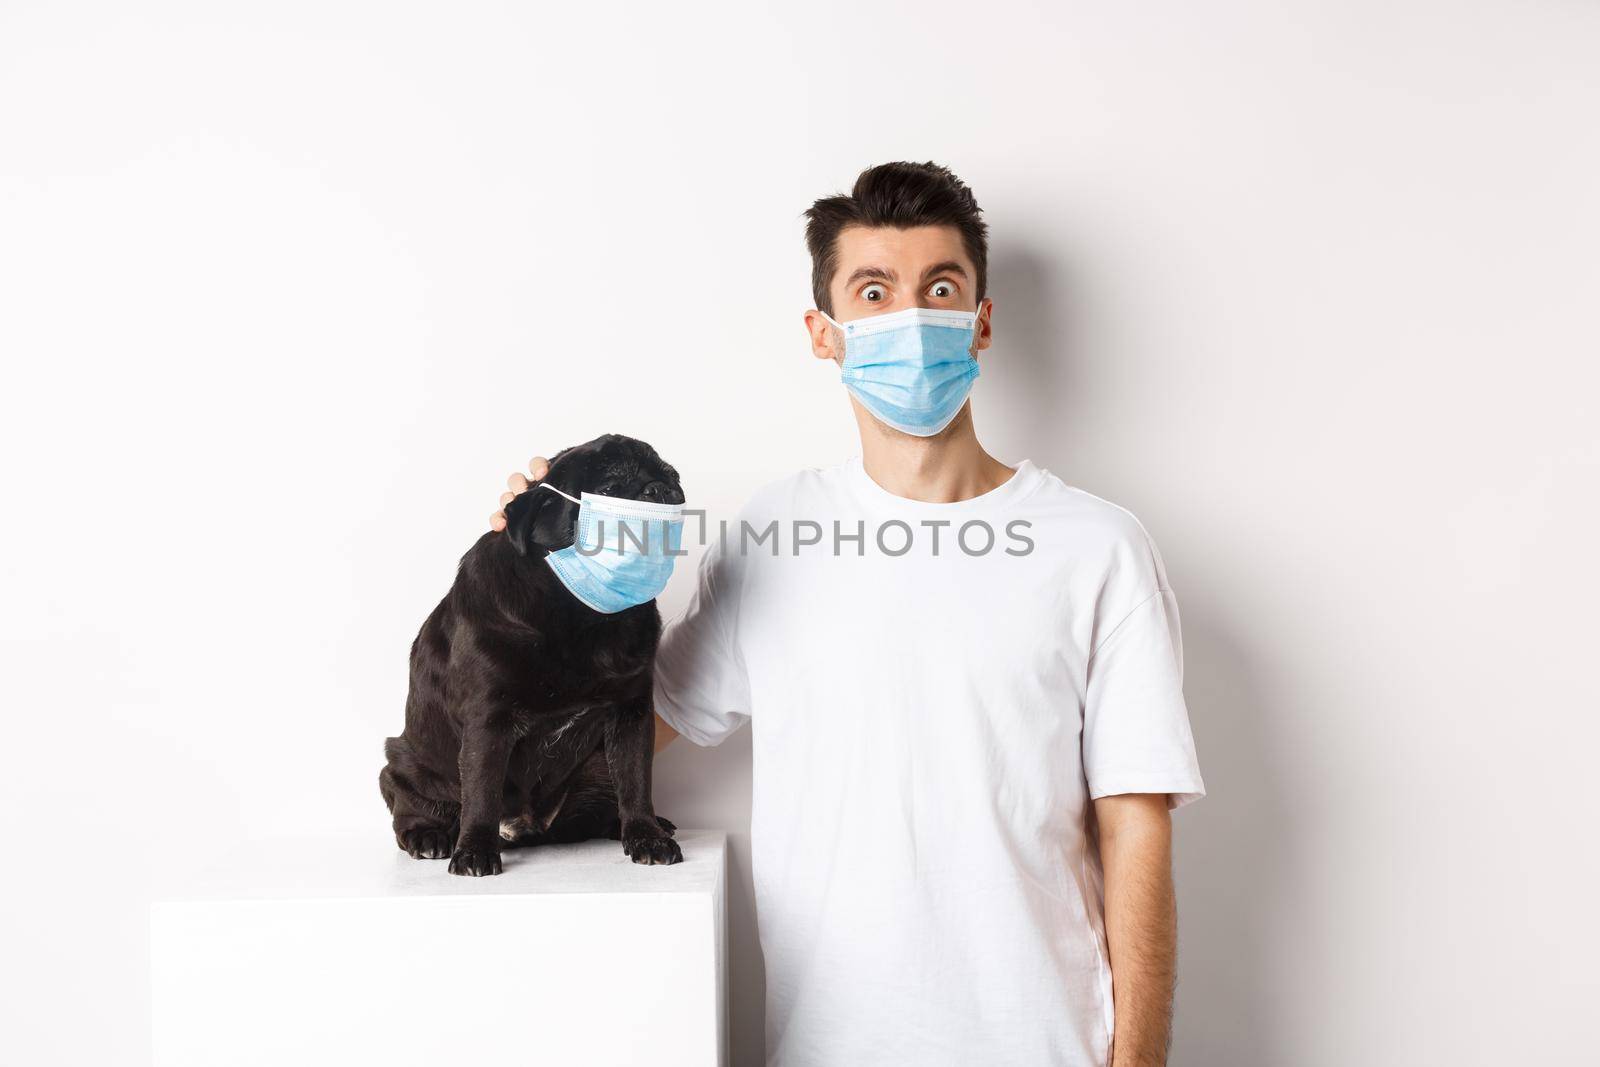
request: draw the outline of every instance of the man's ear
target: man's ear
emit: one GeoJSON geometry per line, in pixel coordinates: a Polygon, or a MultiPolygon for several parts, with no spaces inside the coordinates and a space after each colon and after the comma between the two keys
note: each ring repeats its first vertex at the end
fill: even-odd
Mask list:
{"type": "Polygon", "coordinates": [[[816,309],[806,311],[804,318],[814,357],[820,359],[839,363],[842,358],[839,331],[816,309]]]}
{"type": "Polygon", "coordinates": [[[538,555],[543,556],[549,551],[534,540],[533,527],[543,509],[555,495],[547,490],[540,492],[537,484],[516,496],[504,509],[507,523],[505,532],[511,544],[520,555],[527,555],[530,545],[538,550],[538,555]]]}

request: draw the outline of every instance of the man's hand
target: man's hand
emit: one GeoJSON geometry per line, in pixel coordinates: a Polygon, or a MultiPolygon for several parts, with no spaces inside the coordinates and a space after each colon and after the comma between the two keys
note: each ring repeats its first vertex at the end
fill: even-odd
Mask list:
{"type": "Polygon", "coordinates": [[[1166,1063],[1175,977],[1176,917],[1171,867],[1171,825],[1167,794],[1127,794],[1102,797],[1094,802],[1105,887],[1105,920],[1112,975],[1115,1024],[1112,1067],[1161,1067],[1166,1063]]]}
{"type": "Polygon", "coordinates": [[[503,531],[506,526],[506,518],[503,510],[514,498],[527,490],[531,484],[541,480],[548,474],[549,462],[545,457],[535,456],[528,463],[528,474],[514,473],[507,479],[508,491],[501,495],[499,502],[501,509],[491,514],[489,523],[491,531],[503,531]]]}

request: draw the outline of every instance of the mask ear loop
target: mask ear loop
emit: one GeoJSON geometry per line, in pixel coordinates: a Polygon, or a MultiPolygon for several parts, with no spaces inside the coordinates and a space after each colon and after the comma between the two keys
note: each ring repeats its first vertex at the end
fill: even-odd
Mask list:
{"type": "Polygon", "coordinates": [[[838,331],[841,352],[840,357],[841,363],[848,353],[848,333],[843,325],[826,312],[819,308],[818,313],[838,331]]]}
{"type": "Polygon", "coordinates": [[[547,488],[575,504],[582,505],[581,500],[561,490],[548,482],[542,481],[538,483],[538,487],[547,488]]]}

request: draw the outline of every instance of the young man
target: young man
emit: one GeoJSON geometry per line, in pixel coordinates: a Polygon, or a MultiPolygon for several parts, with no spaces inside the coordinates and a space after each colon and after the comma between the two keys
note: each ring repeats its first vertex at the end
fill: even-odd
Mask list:
{"type": "MultiPolygon", "coordinates": [[[[968,394],[992,334],[993,305],[986,300],[987,230],[970,190],[943,166],[892,162],[863,172],[849,195],[820,199],[807,214],[816,308],[804,316],[813,355],[838,365],[859,425],[862,455],[838,467],[805,471],[761,490],[721,538],[714,523],[691,606],[664,634],[657,663],[658,749],[677,734],[714,746],[748,720],[754,731],[752,857],[760,938],[767,966],[767,1063],[781,1067],[1004,1064],[1142,1067],[1166,1062],[1176,933],[1168,810],[1204,795],[1184,703],[1178,609],[1157,548],[1135,516],[1025,461],[1011,468],[986,453],[976,437],[968,394]]],[[[529,483],[517,474],[503,503],[529,483]]]]}

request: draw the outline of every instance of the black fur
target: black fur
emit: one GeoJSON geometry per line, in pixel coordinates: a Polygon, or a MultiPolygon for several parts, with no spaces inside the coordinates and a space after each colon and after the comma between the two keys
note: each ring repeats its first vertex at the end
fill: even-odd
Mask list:
{"type": "MultiPolygon", "coordinates": [[[[501,848],[604,837],[618,839],[635,863],[676,863],[683,859],[669,820],[655,816],[650,795],[655,723],[651,699],[652,663],[662,624],[654,601],[613,614],[596,613],[569,593],[544,561],[544,555],[573,543],[578,505],[535,485],[506,506],[507,531],[485,534],[462,558],[453,587],[424,623],[412,647],[404,732],[386,742],[387,763],[378,777],[399,847],[416,858],[450,858],[450,873],[472,876],[501,873],[501,848]]],[[[558,453],[545,480],[575,497],[582,491],[667,503],[684,502],[678,473],[643,442],[612,434],[558,453]]]]}

